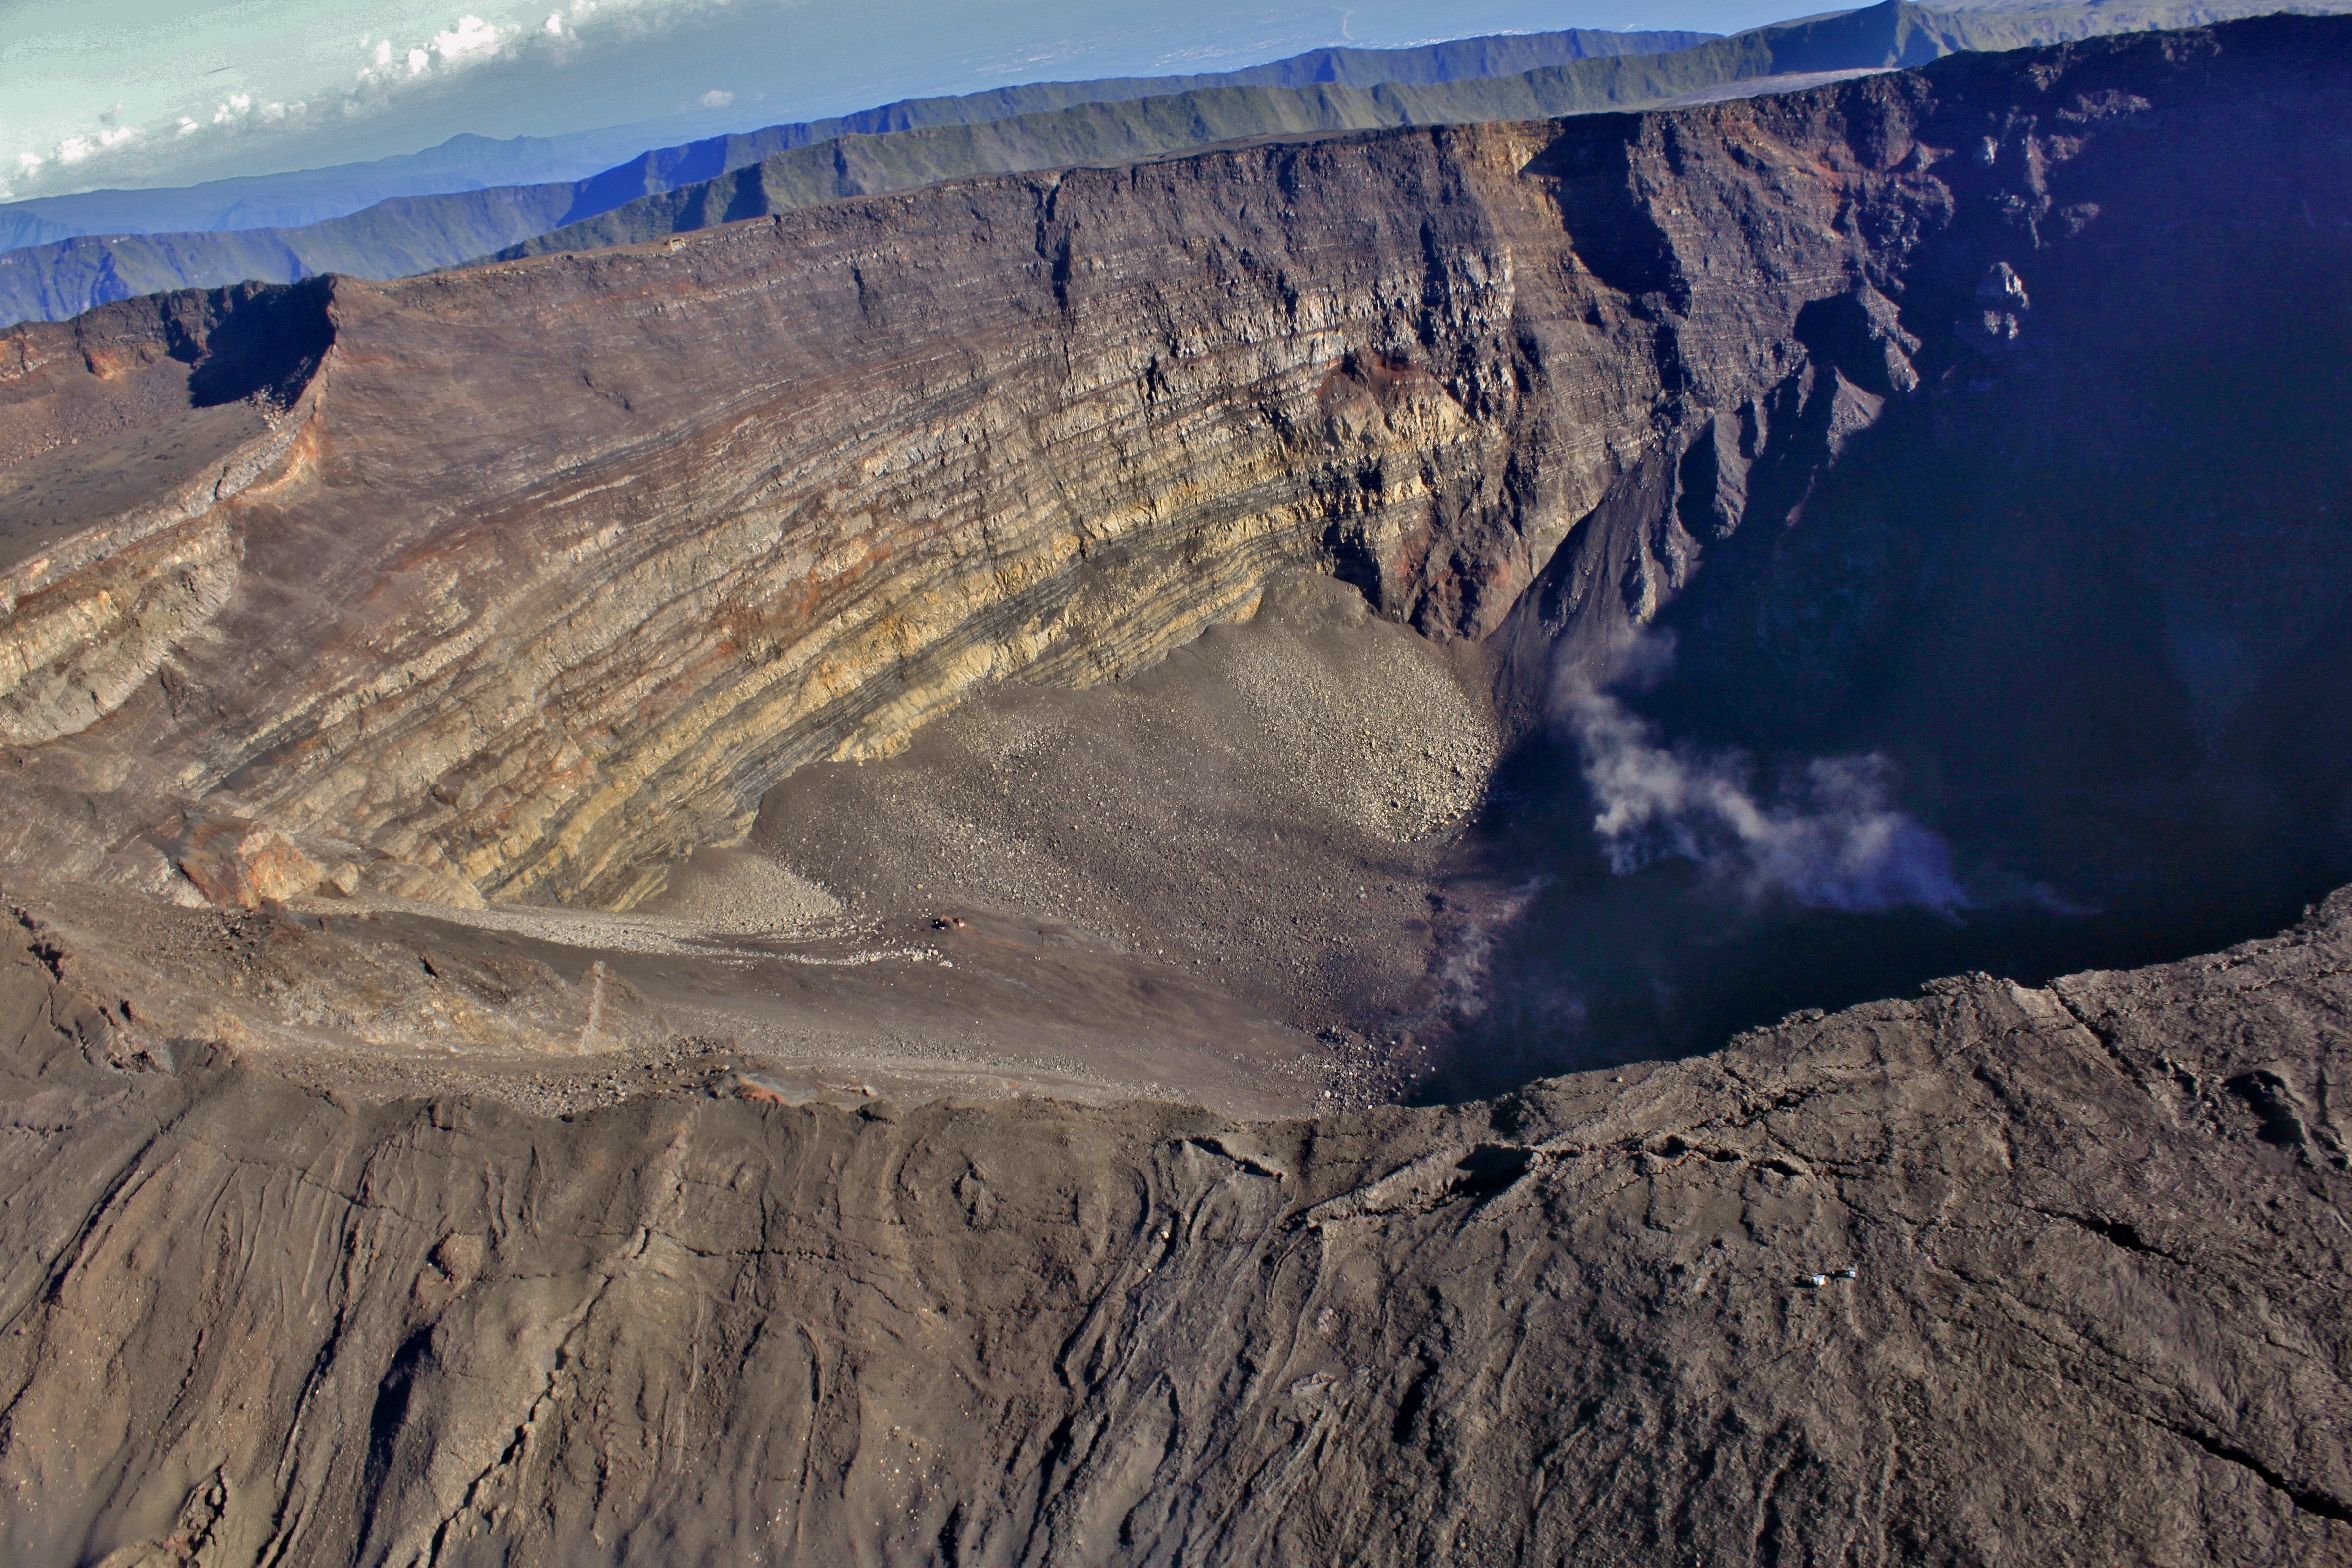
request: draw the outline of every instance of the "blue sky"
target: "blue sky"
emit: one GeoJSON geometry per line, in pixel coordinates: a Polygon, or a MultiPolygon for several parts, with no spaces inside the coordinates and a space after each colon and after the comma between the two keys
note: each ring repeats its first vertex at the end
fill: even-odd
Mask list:
{"type": "Polygon", "coordinates": [[[412,153],[458,132],[547,135],[644,122],[668,140],[839,112],[907,97],[1039,79],[1218,69],[1343,41],[1381,47],[1480,33],[1579,26],[1736,30],[1803,9],[1738,0],[1369,0],[1344,6],[1281,0],[1136,0],[1116,5],[1070,0],[0,0],[0,201],[113,185],[161,185],[412,153]]]}

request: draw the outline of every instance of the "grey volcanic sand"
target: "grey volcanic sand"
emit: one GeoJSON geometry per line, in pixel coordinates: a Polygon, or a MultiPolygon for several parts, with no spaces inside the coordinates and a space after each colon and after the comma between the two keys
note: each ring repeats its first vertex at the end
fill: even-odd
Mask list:
{"type": "MultiPolygon", "coordinates": [[[[1483,670],[1469,656],[1371,616],[1352,588],[1304,576],[1279,584],[1252,621],[1213,628],[1151,670],[1120,685],[1077,692],[1011,688],[960,709],[922,732],[906,755],[884,763],[809,768],[770,795],[752,836],[753,847],[865,910],[924,911],[1051,927],[1059,940],[1157,962],[1202,977],[1301,1026],[1369,1018],[1423,981],[1432,961],[1430,912],[1465,818],[1479,804],[1499,745],[1483,670]]],[[[679,883],[682,901],[704,896],[692,870],[679,883]]]]}
{"type": "Polygon", "coordinates": [[[855,1058],[862,1070],[944,1072],[958,1092],[1150,1090],[1243,1110],[1377,1098],[1400,1089],[1410,1023],[1440,998],[1448,868],[1500,748],[1479,658],[1371,616],[1355,590],[1318,577],[1281,583],[1249,622],[1217,627],[1134,679],[1081,692],[1007,687],[950,712],[897,759],[808,768],[769,795],[746,850],[697,856],[646,912],[785,924],[833,897],[851,928],[937,955],[929,963],[834,969],[785,993],[723,994],[678,970],[632,978],[675,1021],[777,1061],[855,1058]]]}
{"type": "Polygon", "coordinates": [[[769,795],[746,847],[703,851],[677,868],[664,895],[626,914],[504,905],[475,912],[372,895],[243,916],[35,889],[19,894],[152,1023],[189,1037],[220,1037],[315,1088],[369,1098],[465,1090],[557,1112],[695,1085],[850,1103],[1043,1095],[1095,1101],[1167,1096],[1249,1116],[1387,1100],[1403,1089],[1422,1056],[1412,1030],[1476,976],[1462,963],[1465,896],[1446,879],[1501,744],[1481,655],[1373,617],[1353,588],[1307,575],[1279,583],[1246,622],[1218,626],[1134,679],[1081,691],[1005,687],[951,711],[896,759],[806,769],[769,795]]]}

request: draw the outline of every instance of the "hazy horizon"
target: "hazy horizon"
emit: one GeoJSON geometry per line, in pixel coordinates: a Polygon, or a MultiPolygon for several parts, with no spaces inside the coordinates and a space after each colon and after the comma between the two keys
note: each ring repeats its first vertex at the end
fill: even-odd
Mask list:
{"type": "Polygon", "coordinates": [[[1069,0],[892,0],[830,10],[803,0],[306,0],[115,1],[99,16],[65,0],[0,0],[0,202],[114,187],[160,187],[404,156],[461,135],[554,137],[625,126],[667,142],[836,114],[904,99],[1039,80],[1225,70],[1331,45],[1389,48],[1459,36],[1574,28],[1737,31],[1805,10],[1748,0],[1384,0],[1350,5],[1150,0],[1118,16],[1069,0]]]}

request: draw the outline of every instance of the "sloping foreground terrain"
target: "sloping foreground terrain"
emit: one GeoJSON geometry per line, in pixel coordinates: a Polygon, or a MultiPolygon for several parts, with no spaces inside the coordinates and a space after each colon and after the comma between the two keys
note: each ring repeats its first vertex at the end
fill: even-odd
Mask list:
{"type": "Polygon", "coordinates": [[[22,1563],[2318,1563],[2352,1562],[2352,1203],[2343,1096],[2352,1067],[2352,896],[2339,895],[2292,933],[2211,958],[2024,989],[1987,976],[1746,1037],[1705,1058],[1540,1082],[1496,1103],[1244,1125],[1169,1105],[869,1104],[863,1112],[657,1097],[563,1122],[456,1098],[367,1105],[310,1094],[204,1047],[166,1063],[128,1053],[112,997],[79,989],[74,954],[16,924],[0,983],[0,1554],[22,1563]]]}

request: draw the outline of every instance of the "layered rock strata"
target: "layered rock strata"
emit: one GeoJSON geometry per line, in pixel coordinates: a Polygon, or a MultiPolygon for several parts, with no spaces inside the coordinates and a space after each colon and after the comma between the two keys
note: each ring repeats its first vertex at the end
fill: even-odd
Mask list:
{"type": "Polygon", "coordinates": [[[1803,1015],[1691,1062],[1547,1081],[1496,1104],[1244,1125],[1171,1106],[868,1105],[863,1112],[656,1096],[562,1122],[457,1098],[369,1105],[311,1095],[209,1048],[162,1062],[49,934],[16,925],[0,994],[0,1549],[11,1562],[1232,1563],[1618,1561],[2351,1563],[2345,1113],[2352,900],[2340,894],[2295,932],[2208,959],[2026,989],[1979,974],[1827,1018],[1803,1015]]]}
{"type": "Polygon", "coordinates": [[[1139,162],[1229,142],[1389,127],[1543,119],[1678,101],[1690,95],[1730,98],[1812,85],[1813,79],[1918,65],[1957,49],[2009,47],[2053,41],[2073,30],[2052,15],[2012,17],[1932,11],[1898,0],[1699,42],[1669,51],[1629,51],[1526,71],[1409,82],[1396,77],[1270,87],[1197,83],[1180,92],[1087,101],[950,124],[913,125],[781,149],[705,180],[674,184],[498,250],[496,260],[636,243],[845,197],[900,190],[977,174],[1139,162]]]}
{"type": "Polygon", "coordinates": [[[91,547],[106,522],[54,541],[12,510],[10,531],[90,559],[20,597],[0,636],[18,677],[1,697],[28,742],[12,788],[28,803],[6,841],[15,860],[87,876],[184,805],[279,828],[315,858],[403,891],[630,904],[658,887],[669,858],[741,833],[762,791],[808,760],[879,755],[981,681],[1110,679],[1252,603],[1270,573],[1307,564],[1355,583],[1379,610],[1439,637],[1488,637],[1549,568],[1514,645],[1602,644],[1664,605],[1730,528],[1787,519],[1817,470],[1925,376],[1968,376],[2016,316],[1977,292],[2020,256],[2197,226],[2342,233],[2345,26],[2284,18],[1988,58],[1769,100],[1645,115],[1388,132],[841,203],[643,249],[509,264],[382,286],[334,279],[281,292],[163,297],[10,335],[0,389],[0,458],[67,492],[122,468],[128,442],[228,440],[205,421],[234,405],[289,438],[273,467],[210,503],[232,542],[167,574],[91,547]],[[162,413],[155,388],[185,374],[183,411],[162,413]],[[153,606],[121,584],[184,584],[153,606]],[[2260,180],[2241,177],[2251,146],[2276,154],[2260,180]]]}
{"type": "MultiPolygon", "coordinates": [[[[733,217],[975,174],[1130,161],[1242,137],[1535,117],[1677,101],[1693,93],[1781,90],[1794,73],[1869,70],[1915,64],[1957,49],[2008,49],[2114,32],[2199,24],[2263,9],[2263,0],[2174,0],[1945,12],[1885,0],[1879,5],[1716,38],[1701,34],[1568,32],[1457,40],[1396,50],[1321,50],[1269,65],[1206,75],[1027,84],[959,97],[908,100],[827,121],[784,124],[646,153],[583,180],[399,196],[299,226],[160,232],[133,222],[102,222],[68,237],[0,252],[0,322],[60,319],[139,293],[249,279],[292,281],[330,271],[390,279],[461,264],[515,246],[571,250],[648,238],[733,217]]],[[[2342,10],[2347,0],[2310,0],[2305,10],[2342,10]]]]}
{"type": "MultiPolygon", "coordinates": [[[[558,153],[558,142],[481,143],[477,163],[454,143],[405,159],[216,182],[174,191],[105,191],[0,205],[0,323],[63,319],[135,294],[246,280],[289,282],[331,270],[383,279],[449,267],[656,193],[699,183],[795,149],[821,147],[826,159],[918,129],[984,123],[1083,105],[1172,99],[1179,112],[1191,95],[1223,87],[1278,89],[1243,97],[1276,114],[1289,87],[1433,83],[1518,73],[1574,61],[1690,49],[1712,36],[1671,30],[1620,33],[1574,30],[1455,39],[1397,49],[1326,48],[1240,70],[1184,76],[1027,83],[960,96],[907,100],[827,120],[778,124],[638,153],[608,168],[558,153]],[[536,184],[480,184],[494,169],[515,177],[549,163],[572,163],[582,175],[536,184]]],[[[2083,8],[2053,17],[1943,17],[1938,32],[1964,47],[2003,47],[2109,29],[2103,13],[2083,8]]],[[[1042,156],[1033,142],[1027,168],[1080,161],[1076,145],[1042,156]]],[[[1203,125],[1177,145],[1191,147],[1216,139],[1203,125]]],[[[583,142],[610,142],[595,135],[561,140],[585,156],[583,142]]],[[[2161,6],[2132,26],[2164,26],[2161,6]]],[[[1703,68],[1675,80],[1717,80],[1703,68]]]]}

